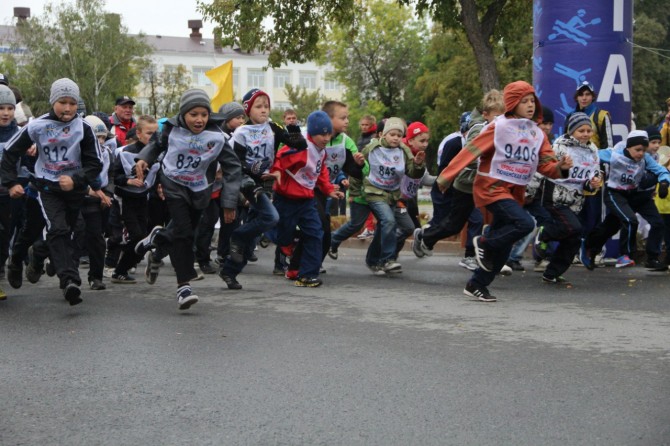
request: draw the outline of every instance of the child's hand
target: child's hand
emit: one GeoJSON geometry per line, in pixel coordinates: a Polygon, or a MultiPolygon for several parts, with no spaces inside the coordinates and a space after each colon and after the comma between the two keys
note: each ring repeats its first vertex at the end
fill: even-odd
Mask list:
{"type": "Polygon", "coordinates": [[[668,197],[669,183],[666,181],[659,182],[658,193],[659,198],[664,199],[668,197]]]}
{"type": "Polygon", "coordinates": [[[234,209],[224,208],[224,223],[228,224],[232,223],[235,219],[236,214],[236,210],[234,209]]]}
{"type": "Polygon", "coordinates": [[[423,165],[425,161],[425,151],[419,151],[414,157],[414,164],[419,165],[423,165]]]}
{"type": "Polygon", "coordinates": [[[262,175],[261,178],[263,180],[274,180],[279,184],[281,184],[281,175],[279,171],[275,171],[275,172],[262,175]]]}
{"type": "Polygon", "coordinates": [[[345,197],[344,193],[336,190],[335,190],[328,195],[328,196],[332,198],[341,199],[345,197]]]}
{"type": "Polygon", "coordinates": [[[438,188],[441,193],[444,194],[448,191],[449,187],[446,185],[445,185],[438,183],[438,188]]]}
{"type": "Polygon", "coordinates": [[[594,176],[590,181],[590,185],[593,190],[600,189],[598,188],[602,187],[602,180],[600,176],[594,176]]]}
{"type": "Polygon", "coordinates": [[[350,183],[349,184],[349,180],[345,178],[341,182],[341,186],[345,188],[348,188],[350,183]]]}
{"type": "Polygon", "coordinates": [[[146,169],[147,171],[149,167],[147,162],[143,160],[138,160],[135,166],[135,170],[136,178],[142,182],[144,181],[144,175],[146,169]]]}
{"type": "Polygon", "coordinates": [[[21,184],[16,184],[9,189],[9,192],[10,198],[18,198],[22,197],[25,193],[24,189],[21,184]]]}
{"type": "Polygon", "coordinates": [[[144,186],[144,182],[141,180],[137,178],[132,178],[134,179],[128,179],[127,182],[128,185],[136,187],[142,187],[144,186]]]}
{"type": "Polygon", "coordinates": [[[111,199],[101,190],[95,191],[95,195],[100,199],[101,203],[101,208],[107,208],[111,207],[111,199]]]}
{"type": "Polygon", "coordinates": [[[558,167],[562,170],[567,170],[573,166],[573,162],[572,158],[568,155],[566,155],[560,159],[558,163],[558,167]]]}
{"type": "Polygon", "coordinates": [[[37,149],[35,144],[34,144],[26,151],[26,155],[33,157],[37,155],[37,149]]]}
{"type": "Polygon", "coordinates": [[[62,191],[66,191],[64,192],[70,191],[74,189],[74,181],[73,183],[72,177],[65,175],[61,175],[59,178],[59,185],[62,191]]]}
{"type": "Polygon", "coordinates": [[[156,190],[157,192],[157,194],[160,200],[164,201],[165,200],[165,196],[162,185],[160,184],[159,183],[156,190]]]}
{"type": "Polygon", "coordinates": [[[365,159],[364,155],[360,152],[358,152],[353,155],[353,157],[355,162],[360,166],[361,166],[365,163],[365,159]]]}

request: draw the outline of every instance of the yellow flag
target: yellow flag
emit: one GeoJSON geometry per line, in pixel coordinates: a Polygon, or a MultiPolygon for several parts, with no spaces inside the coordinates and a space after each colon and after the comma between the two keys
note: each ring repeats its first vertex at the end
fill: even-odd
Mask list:
{"type": "Polygon", "coordinates": [[[225,103],[233,101],[233,69],[232,60],[231,60],[204,73],[218,88],[218,89],[211,101],[212,111],[217,112],[220,107],[225,103]]]}

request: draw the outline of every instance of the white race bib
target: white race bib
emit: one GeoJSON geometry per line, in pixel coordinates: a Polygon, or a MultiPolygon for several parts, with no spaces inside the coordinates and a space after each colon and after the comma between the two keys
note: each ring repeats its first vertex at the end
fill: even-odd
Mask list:
{"type": "Polygon", "coordinates": [[[308,141],[306,165],[300,168],[295,174],[286,169],[286,173],[292,177],[295,181],[304,187],[311,190],[315,188],[317,180],[320,174],[324,163],[323,158],[324,152],[320,150],[310,141],[308,141]]]}
{"type": "Polygon", "coordinates": [[[61,175],[71,176],[81,170],[81,150],[80,145],[84,135],[83,120],[78,116],[68,122],[55,121],[48,119],[39,119],[31,120],[28,124],[28,132],[31,138],[36,144],[38,155],[35,167],[35,177],[57,182],[61,175]]]}
{"type": "Polygon", "coordinates": [[[393,148],[377,147],[369,153],[368,160],[370,171],[368,180],[373,186],[386,191],[393,191],[399,189],[401,180],[404,175],[405,167],[404,153],[401,147],[393,148]]]}
{"type": "Polygon", "coordinates": [[[236,129],[232,137],[235,142],[245,147],[247,151],[246,156],[246,162],[249,167],[255,162],[267,158],[274,162],[274,134],[268,122],[263,124],[244,125],[236,129]]]}
{"type": "Polygon", "coordinates": [[[527,119],[508,119],[503,117],[495,120],[494,139],[495,151],[488,174],[479,172],[480,175],[487,175],[494,178],[518,185],[527,185],[537,169],[540,148],[544,137],[542,131],[534,122],[527,119]]]}
{"type": "Polygon", "coordinates": [[[613,189],[626,190],[636,189],[642,179],[645,171],[646,165],[644,157],[639,163],[625,156],[621,151],[614,149],[611,156],[609,175],[607,182],[607,186],[613,189]]]}
{"type": "Polygon", "coordinates": [[[553,182],[567,188],[581,191],[586,181],[593,179],[600,170],[598,158],[597,154],[587,148],[575,146],[570,146],[567,150],[568,155],[573,159],[573,165],[568,172],[568,178],[554,179],[549,179],[553,182]]]}

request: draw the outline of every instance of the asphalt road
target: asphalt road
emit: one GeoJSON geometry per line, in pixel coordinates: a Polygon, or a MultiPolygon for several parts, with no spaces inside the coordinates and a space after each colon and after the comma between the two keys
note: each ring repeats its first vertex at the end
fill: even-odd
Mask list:
{"type": "Polygon", "coordinates": [[[271,253],[269,249],[239,277],[243,291],[228,291],[216,275],[192,284],[202,300],[187,312],[177,311],[174,272],[164,267],[156,285],[108,285],[108,291],[84,291],[82,304],[71,308],[62,298],[55,279],[44,277],[40,283],[13,290],[3,281],[2,286],[11,296],[0,304],[0,445],[627,445],[670,445],[670,293],[670,274],[608,268],[589,272],[579,266],[568,272],[574,286],[568,289],[540,283],[539,273],[528,272],[497,280],[490,288],[500,301],[488,304],[468,300],[461,292],[469,274],[457,266],[458,258],[448,254],[419,259],[406,252],[400,258],[405,273],[393,278],[373,277],[363,265],[364,250],[342,248],[339,261],[328,260],[322,288],[295,288],[289,281],[272,275],[271,253]]]}

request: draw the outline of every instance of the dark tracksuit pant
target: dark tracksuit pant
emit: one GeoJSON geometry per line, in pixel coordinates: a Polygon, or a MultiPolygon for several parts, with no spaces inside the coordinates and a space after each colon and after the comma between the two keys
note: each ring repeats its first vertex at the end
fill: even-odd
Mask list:
{"type": "Polygon", "coordinates": [[[9,255],[9,246],[11,235],[11,221],[12,221],[10,209],[11,209],[11,201],[9,195],[0,195],[0,209],[3,209],[0,213],[0,268],[4,268],[4,267],[9,255]]]}
{"type": "Polygon", "coordinates": [[[49,254],[47,245],[41,239],[43,231],[45,227],[45,222],[41,207],[37,199],[29,196],[25,201],[24,221],[20,230],[15,237],[12,247],[11,263],[19,265],[25,261],[27,257],[28,250],[32,245],[34,251],[39,250],[41,260],[47,258],[49,254]]]}
{"type": "Polygon", "coordinates": [[[94,279],[102,280],[104,267],[105,253],[105,240],[103,235],[104,221],[104,213],[99,199],[88,196],[86,196],[81,210],[81,217],[83,218],[84,228],[83,238],[89,258],[90,266],[89,265],[88,280],[90,281],[94,279]]]}
{"type": "Polygon", "coordinates": [[[195,238],[195,257],[198,264],[203,264],[211,262],[210,252],[210,248],[215,229],[215,226],[220,217],[223,223],[221,207],[219,197],[211,200],[208,206],[204,210],[196,231],[195,238]]]}
{"type": "Polygon", "coordinates": [[[567,271],[580,248],[581,242],[582,227],[578,215],[573,212],[569,207],[563,206],[556,206],[545,204],[544,207],[551,216],[551,220],[546,220],[542,223],[543,227],[541,238],[542,241],[556,241],[560,242],[550,258],[550,262],[545,271],[545,276],[555,278],[567,271]]]}
{"type": "MultiPolygon", "coordinates": [[[[477,234],[481,232],[483,221],[481,217],[481,213],[477,212],[479,219],[474,214],[475,206],[472,194],[465,193],[452,188],[451,197],[450,210],[446,216],[436,222],[434,219],[430,226],[423,231],[423,241],[431,250],[438,241],[457,234],[462,230],[466,223],[470,222],[468,233],[471,227],[477,234]]],[[[474,256],[474,250],[470,247],[466,246],[466,256],[474,256]]]]}
{"type": "MultiPolygon", "coordinates": [[[[331,233],[330,229],[331,221],[329,210],[327,207],[327,197],[322,194],[320,190],[316,189],[314,190],[315,196],[314,201],[323,232],[321,252],[321,259],[320,267],[323,262],[331,245],[331,233]]],[[[305,248],[301,230],[296,232],[298,233],[298,242],[294,250],[288,269],[291,270],[298,270],[300,266],[303,253],[305,248]]],[[[285,245],[277,245],[281,247],[285,245]]]]}
{"type": "Polygon", "coordinates": [[[137,197],[125,196],[123,197],[117,196],[117,201],[119,205],[121,221],[126,229],[128,236],[127,244],[123,245],[121,255],[115,269],[115,273],[122,275],[127,275],[129,270],[137,265],[142,257],[135,253],[135,247],[138,242],[144,238],[147,234],[148,208],[147,198],[146,193],[137,197]]]}
{"type": "Polygon", "coordinates": [[[116,199],[114,199],[108,215],[107,230],[108,237],[106,244],[106,249],[105,266],[109,268],[113,268],[117,265],[122,248],[123,230],[123,225],[121,221],[120,210],[119,204],[116,199]]]}

